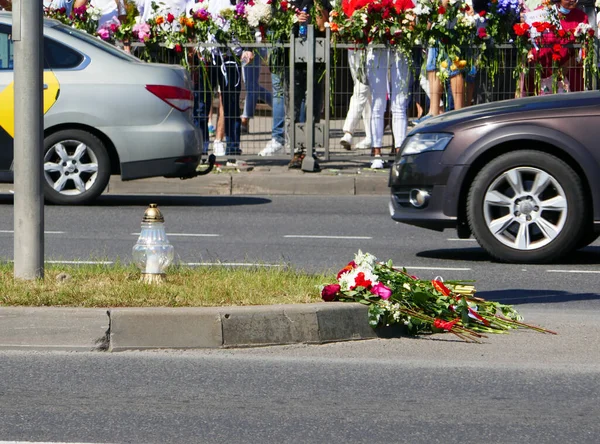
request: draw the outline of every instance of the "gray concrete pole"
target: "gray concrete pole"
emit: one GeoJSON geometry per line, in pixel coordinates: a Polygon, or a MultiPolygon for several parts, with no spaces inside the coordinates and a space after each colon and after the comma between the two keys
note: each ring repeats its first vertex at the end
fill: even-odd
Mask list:
{"type": "Polygon", "coordinates": [[[43,138],[43,19],[41,2],[37,0],[19,0],[13,4],[14,77],[15,121],[14,157],[14,278],[19,279],[32,280],[44,277],[44,206],[42,192],[43,162],[42,158],[43,138]]]}

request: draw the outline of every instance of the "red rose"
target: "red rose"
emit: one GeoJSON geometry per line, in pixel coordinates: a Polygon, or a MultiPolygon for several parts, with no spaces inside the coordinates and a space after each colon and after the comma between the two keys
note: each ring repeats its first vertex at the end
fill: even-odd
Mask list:
{"type": "Polygon", "coordinates": [[[562,45],[558,44],[554,44],[552,48],[554,52],[558,52],[557,53],[561,51],[562,49],[562,45]]]}
{"type": "Polygon", "coordinates": [[[174,48],[175,50],[175,52],[180,53],[182,52],[182,46],[180,44],[176,44],[174,48]]]}
{"type": "Polygon", "coordinates": [[[487,12],[483,10],[478,13],[480,17],[485,17],[486,13],[487,12]]]}
{"type": "Polygon", "coordinates": [[[555,54],[557,53],[553,54],[552,55],[552,60],[558,62],[562,59],[561,58],[560,54],[555,54]]]}
{"type": "Polygon", "coordinates": [[[558,36],[562,38],[563,37],[565,37],[566,33],[564,29],[559,29],[557,32],[558,36]]]}
{"type": "Polygon", "coordinates": [[[324,287],[321,294],[323,300],[326,301],[334,301],[341,288],[340,285],[336,284],[325,285],[324,287]]]}
{"type": "Polygon", "coordinates": [[[113,33],[117,31],[119,27],[117,24],[113,23],[110,26],[110,28],[113,33]]]}
{"type": "Polygon", "coordinates": [[[288,9],[288,2],[286,0],[282,0],[280,4],[280,6],[283,11],[287,11],[288,9]]]}
{"type": "Polygon", "coordinates": [[[479,28],[478,31],[478,37],[482,39],[488,38],[487,37],[487,33],[485,28],[479,28]]]}
{"type": "Polygon", "coordinates": [[[444,7],[445,6],[439,6],[438,9],[438,14],[442,15],[445,14],[446,10],[444,7]]]}
{"type": "Polygon", "coordinates": [[[175,18],[173,14],[169,13],[168,12],[167,19],[168,23],[172,23],[173,22],[175,18]]]}
{"type": "Polygon", "coordinates": [[[589,29],[588,31],[588,35],[592,37],[596,34],[595,33],[593,29],[589,29]]]}
{"type": "Polygon", "coordinates": [[[369,289],[372,285],[372,281],[369,280],[365,278],[365,276],[363,272],[359,272],[356,277],[355,280],[355,285],[350,289],[354,289],[357,287],[363,287],[367,289],[369,289]]]}

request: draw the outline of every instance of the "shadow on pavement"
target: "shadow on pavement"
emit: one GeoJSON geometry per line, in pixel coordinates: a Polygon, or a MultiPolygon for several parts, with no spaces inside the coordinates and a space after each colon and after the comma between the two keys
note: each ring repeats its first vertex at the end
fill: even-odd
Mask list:
{"type": "Polygon", "coordinates": [[[588,293],[573,293],[565,291],[551,290],[512,289],[505,290],[479,291],[475,295],[490,301],[495,301],[506,304],[527,304],[550,303],[558,303],[578,301],[600,300],[600,294],[588,293]]]}
{"type": "MultiPolygon", "coordinates": [[[[422,251],[416,254],[417,257],[455,261],[484,262],[497,262],[484,250],[478,246],[473,248],[465,248],[443,249],[422,251]]],[[[559,261],[544,265],[581,265],[600,264],[600,246],[591,246],[571,253],[559,261]]]]}
{"type": "MultiPolygon", "coordinates": [[[[172,196],[130,195],[105,195],[99,197],[97,200],[84,206],[95,206],[108,207],[128,205],[139,205],[146,206],[150,203],[155,203],[161,206],[187,206],[210,207],[219,207],[261,205],[272,203],[271,199],[256,197],[224,196],[172,196]]],[[[11,194],[0,194],[0,205],[14,205],[14,196],[11,194]]],[[[47,206],[56,206],[50,203],[46,203],[47,206]]]]}

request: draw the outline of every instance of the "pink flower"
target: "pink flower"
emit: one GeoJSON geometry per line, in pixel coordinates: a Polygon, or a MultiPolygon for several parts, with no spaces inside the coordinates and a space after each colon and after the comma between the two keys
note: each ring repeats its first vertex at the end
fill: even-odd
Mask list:
{"type": "Polygon", "coordinates": [[[148,24],[144,23],[142,24],[138,24],[134,25],[132,32],[137,35],[139,41],[141,42],[145,42],[150,36],[150,27],[148,24]]]}
{"type": "Polygon", "coordinates": [[[324,301],[334,301],[341,288],[340,285],[336,284],[329,284],[331,285],[326,285],[323,289],[321,294],[324,301]]]}
{"type": "Polygon", "coordinates": [[[392,293],[391,289],[381,283],[378,283],[372,287],[370,291],[371,291],[371,293],[378,296],[382,299],[386,300],[390,298],[392,293]]]}
{"type": "Polygon", "coordinates": [[[107,28],[103,27],[101,28],[99,28],[97,32],[98,36],[103,40],[108,40],[110,37],[110,32],[107,28]]]}

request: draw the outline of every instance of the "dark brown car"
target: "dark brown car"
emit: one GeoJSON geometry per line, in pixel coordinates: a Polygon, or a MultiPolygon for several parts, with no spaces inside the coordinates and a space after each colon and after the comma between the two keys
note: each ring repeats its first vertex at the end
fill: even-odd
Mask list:
{"type": "Polygon", "coordinates": [[[591,91],[511,100],[471,107],[432,118],[419,125],[408,135],[391,169],[390,181],[391,193],[390,211],[393,219],[400,222],[440,231],[446,228],[456,228],[460,238],[467,238],[472,234],[486,251],[498,260],[521,263],[538,263],[554,261],[573,250],[591,244],[600,233],[600,91],[591,91]]]}

